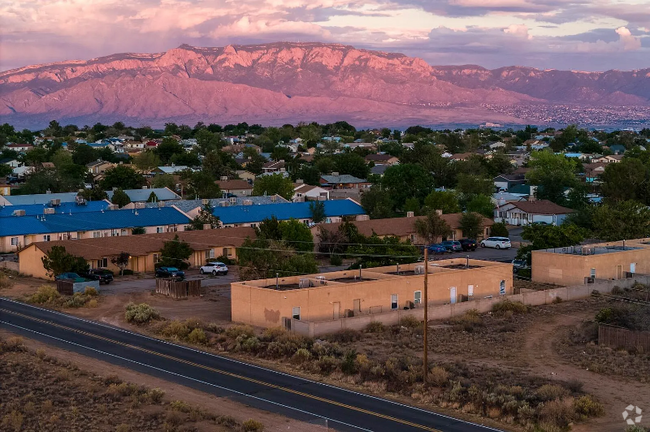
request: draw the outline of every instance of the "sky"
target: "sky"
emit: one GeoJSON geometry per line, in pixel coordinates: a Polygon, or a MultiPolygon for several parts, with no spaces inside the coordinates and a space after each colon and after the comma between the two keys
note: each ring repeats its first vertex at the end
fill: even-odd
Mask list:
{"type": "Polygon", "coordinates": [[[650,67],[650,0],[0,0],[0,71],[28,65],[75,59],[86,59],[124,52],[161,52],[185,43],[196,46],[217,46],[285,41],[342,43],[362,48],[401,53],[422,58],[432,65],[475,64],[490,68],[514,65],[540,68],[596,71],[612,69],[628,70],[650,67]]]}

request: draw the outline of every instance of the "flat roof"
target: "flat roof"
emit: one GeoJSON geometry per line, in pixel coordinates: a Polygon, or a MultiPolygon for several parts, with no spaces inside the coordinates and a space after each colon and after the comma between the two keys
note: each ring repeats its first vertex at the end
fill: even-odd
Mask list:
{"type": "Polygon", "coordinates": [[[585,245],[581,246],[575,246],[560,248],[555,248],[540,250],[542,252],[569,255],[585,256],[594,255],[598,255],[614,253],[635,250],[641,250],[646,248],[637,246],[619,245],[585,245]]]}

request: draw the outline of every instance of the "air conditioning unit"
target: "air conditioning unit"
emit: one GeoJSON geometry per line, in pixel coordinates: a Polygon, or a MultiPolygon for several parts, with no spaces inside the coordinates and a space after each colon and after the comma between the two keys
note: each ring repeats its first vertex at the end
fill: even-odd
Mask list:
{"type": "Polygon", "coordinates": [[[136,202],[135,204],[135,208],[138,209],[144,209],[145,207],[145,203],[143,202],[136,202]]]}
{"type": "Polygon", "coordinates": [[[50,205],[53,206],[59,206],[61,204],[61,200],[59,199],[54,199],[50,200],[50,205]]]}
{"type": "Polygon", "coordinates": [[[316,278],[322,286],[327,284],[327,281],[324,276],[317,276],[316,278]]]}
{"type": "Polygon", "coordinates": [[[300,279],[299,282],[299,288],[308,288],[311,286],[311,282],[310,279],[306,279],[306,278],[304,279],[300,279]]]}
{"type": "Polygon", "coordinates": [[[253,204],[252,200],[243,200],[242,204],[246,206],[249,206],[253,204]]]}
{"type": "Polygon", "coordinates": [[[25,216],[26,212],[26,211],[21,209],[19,210],[14,210],[12,214],[14,216],[25,216]]]}
{"type": "Polygon", "coordinates": [[[276,202],[277,200],[277,195],[273,195],[270,197],[271,201],[272,202],[276,202]]]}
{"type": "Polygon", "coordinates": [[[57,211],[53,208],[49,207],[48,208],[44,208],[44,214],[55,214],[56,212],[57,211]]]}
{"type": "Polygon", "coordinates": [[[158,203],[157,203],[159,208],[161,208],[165,207],[165,202],[163,201],[158,201],[158,203]]]}
{"type": "Polygon", "coordinates": [[[77,205],[87,205],[87,201],[82,197],[78,196],[75,199],[76,206],[77,205]]]}
{"type": "Polygon", "coordinates": [[[424,274],[424,266],[420,265],[418,266],[416,266],[414,270],[414,273],[419,275],[420,274],[424,274]]]}
{"type": "Polygon", "coordinates": [[[219,207],[226,207],[228,206],[228,202],[226,201],[220,201],[219,203],[219,207]]]}
{"type": "Polygon", "coordinates": [[[220,181],[228,181],[228,176],[221,176],[220,179],[220,181]]]}
{"type": "Polygon", "coordinates": [[[230,197],[229,200],[230,203],[234,205],[235,204],[237,203],[237,198],[235,197],[230,197]]]}
{"type": "Polygon", "coordinates": [[[587,284],[591,284],[595,283],[595,278],[593,277],[586,277],[584,278],[585,282],[583,283],[587,284]]]}

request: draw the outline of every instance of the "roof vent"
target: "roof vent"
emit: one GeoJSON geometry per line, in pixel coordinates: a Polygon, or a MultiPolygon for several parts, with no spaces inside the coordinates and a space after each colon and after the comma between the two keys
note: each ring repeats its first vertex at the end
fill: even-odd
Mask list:
{"type": "Polygon", "coordinates": [[[220,201],[219,204],[220,207],[226,207],[228,206],[228,202],[226,201],[220,201]]]}
{"type": "Polygon", "coordinates": [[[109,204],[107,208],[107,209],[112,211],[113,210],[117,210],[119,209],[119,205],[115,204],[109,204]]]}
{"type": "Polygon", "coordinates": [[[49,208],[44,208],[44,214],[55,214],[56,210],[54,208],[48,207],[49,208]]]}
{"type": "Polygon", "coordinates": [[[59,199],[54,199],[50,200],[50,205],[53,206],[59,206],[61,204],[61,200],[59,199]]]}
{"type": "Polygon", "coordinates": [[[252,200],[248,199],[244,200],[243,200],[242,204],[245,206],[249,206],[253,204],[252,200]]]}
{"type": "Polygon", "coordinates": [[[135,204],[135,208],[138,209],[144,209],[146,203],[142,202],[136,202],[135,204]]]}
{"type": "Polygon", "coordinates": [[[14,210],[12,214],[14,216],[25,216],[26,212],[25,210],[21,209],[17,210],[14,210]]]}
{"type": "Polygon", "coordinates": [[[334,176],[339,176],[339,172],[332,172],[331,175],[334,176]]]}

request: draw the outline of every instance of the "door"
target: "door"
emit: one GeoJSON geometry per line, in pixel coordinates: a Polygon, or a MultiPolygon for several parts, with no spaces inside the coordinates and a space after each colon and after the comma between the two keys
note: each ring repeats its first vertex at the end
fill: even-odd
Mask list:
{"type": "Polygon", "coordinates": [[[451,287],[450,290],[450,300],[451,304],[455,304],[457,299],[456,298],[457,296],[456,291],[456,287],[451,287]]]}
{"type": "Polygon", "coordinates": [[[474,293],[474,285],[468,285],[468,297],[473,297],[474,293]]]}
{"type": "Polygon", "coordinates": [[[618,279],[622,279],[622,267],[621,265],[617,265],[616,268],[616,278],[618,279]]]}
{"type": "Polygon", "coordinates": [[[636,272],[636,263],[631,263],[630,266],[630,273],[635,274],[636,272]]]}
{"type": "Polygon", "coordinates": [[[355,313],[357,312],[361,312],[361,304],[360,299],[354,299],[353,302],[353,309],[355,313]]]}
{"type": "Polygon", "coordinates": [[[335,320],[340,318],[340,302],[334,302],[333,305],[333,319],[335,319],[335,320]]]}

